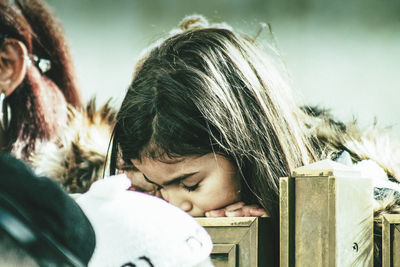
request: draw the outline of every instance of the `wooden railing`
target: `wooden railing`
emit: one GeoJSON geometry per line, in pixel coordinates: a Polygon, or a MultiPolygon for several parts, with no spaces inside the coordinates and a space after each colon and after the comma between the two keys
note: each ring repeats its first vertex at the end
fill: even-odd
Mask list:
{"type": "MultiPolygon", "coordinates": [[[[373,189],[370,179],[362,178],[360,174],[352,169],[331,161],[322,161],[295,170],[290,177],[281,178],[280,185],[280,257],[279,261],[281,267],[306,266],[316,267],[373,266],[373,189]]],[[[249,217],[247,218],[198,218],[199,223],[204,226],[213,239],[214,248],[211,256],[215,266],[256,267],[272,266],[273,262],[270,219],[249,217]]],[[[400,215],[383,215],[382,220],[382,267],[400,267],[400,215]]]]}

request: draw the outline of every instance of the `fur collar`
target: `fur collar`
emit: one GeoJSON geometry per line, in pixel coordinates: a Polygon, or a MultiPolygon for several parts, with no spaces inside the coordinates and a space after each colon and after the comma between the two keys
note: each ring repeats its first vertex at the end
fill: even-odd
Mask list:
{"type": "MultiPolygon", "coordinates": [[[[347,124],[334,120],[327,110],[320,109],[315,107],[304,107],[303,109],[309,116],[305,119],[306,130],[318,151],[321,158],[330,157],[336,153],[345,150],[350,153],[353,162],[357,163],[364,160],[371,160],[374,162],[386,172],[386,180],[400,183],[400,140],[395,138],[391,138],[388,129],[380,129],[376,123],[366,129],[361,130],[354,121],[347,124]]],[[[377,203],[375,211],[378,214],[384,211],[395,210],[399,209],[400,201],[392,195],[388,195],[377,203]]]]}
{"type": "Polygon", "coordinates": [[[86,107],[80,110],[69,107],[69,121],[67,126],[55,137],[51,140],[39,143],[35,150],[28,159],[28,163],[32,166],[36,174],[51,177],[59,181],[66,189],[69,193],[79,193],[86,192],[94,181],[102,177],[104,172],[107,150],[115,120],[116,114],[116,110],[111,107],[109,101],[97,110],[95,100],[89,101],[86,107]]]}
{"type": "Polygon", "coordinates": [[[365,129],[360,129],[355,121],[345,124],[341,122],[334,120],[327,110],[320,109],[315,107],[303,107],[308,115],[305,120],[306,129],[314,144],[319,152],[321,158],[333,156],[331,155],[346,149],[350,154],[353,162],[358,162],[362,160],[372,160],[385,170],[388,175],[389,179],[400,182],[400,139],[391,137],[388,129],[379,128],[376,123],[365,129]]]}

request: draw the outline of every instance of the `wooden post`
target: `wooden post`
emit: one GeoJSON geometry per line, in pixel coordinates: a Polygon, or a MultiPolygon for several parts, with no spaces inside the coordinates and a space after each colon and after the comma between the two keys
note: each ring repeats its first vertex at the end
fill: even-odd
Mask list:
{"type": "Polygon", "coordinates": [[[382,217],[382,267],[400,267],[400,214],[384,214],[382,217]]]}
{"type": "Polygon", "coordinates": [[[198,222],[207,230],[211,237],[214,245],[211,258],[216,267],[263,267],[272,266],[273,259],[272,246],[270,218],[250,217],[222,217],[218,218],[197,218],[198,222]]]}
{"type": "Polygon", "coordinates": [[[291,177],[281,178],[280,185],[280,226],[280,267],[307,266],[317,267],[362,266],[373,266],[373,192],[371,180],[361,177],[360,173],[346,166],[329,160],[325,160],[294,170],[291,177]]]}

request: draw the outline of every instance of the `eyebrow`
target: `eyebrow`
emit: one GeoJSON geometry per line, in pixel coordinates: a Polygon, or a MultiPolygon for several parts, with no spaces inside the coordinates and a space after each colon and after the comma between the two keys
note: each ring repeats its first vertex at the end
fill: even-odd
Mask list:
{"type": "Polygon", "coordinates": [[[194,172],[192,173],[184,174],[178,177],[174,178],[169,181],[165,182],[161,185],[158,184],[152,181],[147,177],[146,177],[144,173],[142,173],[145,180],[150,183],[154,184],[158,186],[166,186],[174,184],[177,184],[181,182],[181,181],[186,179],[198,173],[199,172],[194,172]]]}

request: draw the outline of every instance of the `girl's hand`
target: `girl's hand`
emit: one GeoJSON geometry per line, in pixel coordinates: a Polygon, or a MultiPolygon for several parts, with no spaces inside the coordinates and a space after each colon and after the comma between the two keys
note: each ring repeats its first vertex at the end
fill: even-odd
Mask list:
{"type": "Polygon", "coordinates": [[[266,211],[262,208],[255,204],[253,205],[245,205],[245,203],[241,201],[241,202],[234,203],[227,206],[221,209],[207,211],[205,214],[206,217],[266,217],[267,215],[266,211]]]}

